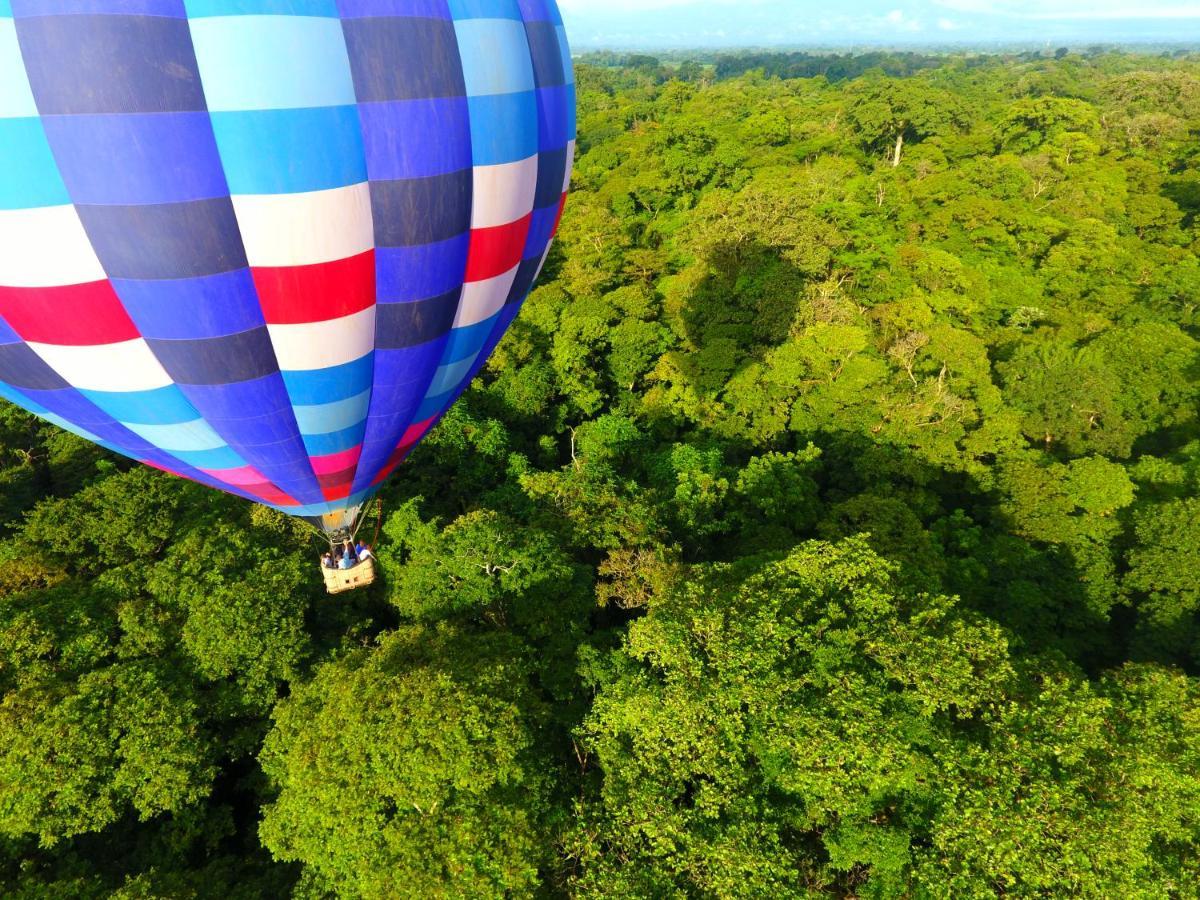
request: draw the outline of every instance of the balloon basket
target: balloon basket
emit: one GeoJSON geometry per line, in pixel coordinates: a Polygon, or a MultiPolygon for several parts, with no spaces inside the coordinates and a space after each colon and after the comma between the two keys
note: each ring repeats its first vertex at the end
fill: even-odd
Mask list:
{"type": "Polygon", "coordinates": [[[350,569],[331,569],[322,567],[326,589],[329,594],[334,595],[366,587],[374,583],[377,577],[374,558],[369,558],[358,563],[350,569]]]}

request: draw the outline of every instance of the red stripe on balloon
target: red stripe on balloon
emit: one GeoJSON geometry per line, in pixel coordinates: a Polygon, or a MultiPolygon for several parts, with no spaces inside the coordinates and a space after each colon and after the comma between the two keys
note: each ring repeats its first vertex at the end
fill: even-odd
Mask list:
{"type": "Polygon", "coordinates": [[[269,324],[297,324],[332,320],[359,312],[373,305],[375,301],[375,255],[372,249],[356,256],[324,263],[291,267],[256,267],[251,269],[265,321],[269,324]]]}
{"type": "Polygon", "coordinates": [[[0,287],[0,314],[25,341],[55,345],[80,346],[109,344],[132,340],[141,336],[122,305],[111,284],[108,280],[75,285],[32,288],[0,287]]]}
{"type": "Polygon", "coordinates": [[[484,281],[505,274],[520,263],[527,240],[532,217],[532,212],[521,219],[504,225],[488,228],[472,229],[465,281],[470,282],[484,281]]]}
{"type": "Polygon", "coordinates": [[[240,489],[265,503],[283,506],[299,506],[299,502],[273,484],[267,483],[249,485],[241,485],[240,489]]]}
{"type": "Polygon", "coordinates": [[[324,496],[327,501],[332,502],[345,499],[350,495],[357,470],[356,466],[340,472],[317,476],[324,496]]]}
{"type": "Polygon", "coordinates": [[[319,476],[339,472],[356,467],[362,453],[362,444],[348,450],[328,455],[310,457],[310,463],[315,474],[319,476]]]}

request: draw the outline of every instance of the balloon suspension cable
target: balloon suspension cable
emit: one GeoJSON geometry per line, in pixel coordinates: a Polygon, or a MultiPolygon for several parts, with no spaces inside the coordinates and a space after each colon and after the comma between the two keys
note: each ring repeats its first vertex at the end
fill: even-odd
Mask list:
{"type": "Polygon", "coordinates": [[[375,549],[378,545],[379,537],[381,529],[383,514],[383,500],[379,496],[376,500],[376,522],[373,540],[371,546],[375,549]]]}

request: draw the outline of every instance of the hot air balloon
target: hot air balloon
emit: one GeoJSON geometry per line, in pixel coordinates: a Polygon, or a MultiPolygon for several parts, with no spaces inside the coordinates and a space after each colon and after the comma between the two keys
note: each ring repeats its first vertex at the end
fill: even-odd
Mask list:
{"type": "Polygon", "coordinates": [[[151,466],[309,520],[334,536],[345,537],[365,503],[466,388],[515,317],[542,267],[564,204],[574,146],[574,85],[566,36],[554,0],[0,0],[0,396],[86,439],[151,466]]]}

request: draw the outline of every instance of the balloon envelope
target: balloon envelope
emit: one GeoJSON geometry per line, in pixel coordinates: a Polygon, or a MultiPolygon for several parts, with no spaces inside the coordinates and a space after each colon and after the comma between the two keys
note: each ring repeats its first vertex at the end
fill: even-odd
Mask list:
{"type": "Polygon", "coordinates": [[[333,524],[368,498],[464,390],[508,328],[539,272],[562,210],[574,147],[574,87],[566,38],[554,0],[0,0],[0,395],[90,440],[147,464],[288,512],[333,524]]]}

